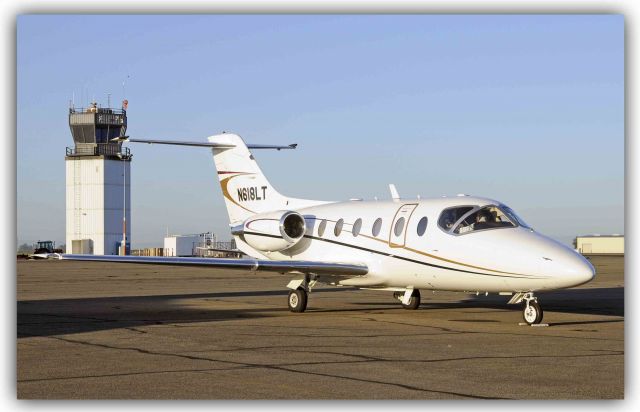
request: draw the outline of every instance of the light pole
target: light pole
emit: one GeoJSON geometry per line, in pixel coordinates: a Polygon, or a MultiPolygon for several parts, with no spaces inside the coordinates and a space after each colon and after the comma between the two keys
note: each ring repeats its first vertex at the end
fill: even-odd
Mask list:
{"type": "Polygon", "coordinates": [[[126,161],[131,159],[132,155],[121,152],[116,155],[123,161],[123,228],[120,252],[120,255],[126,255],[126,194],[126,161]]]}

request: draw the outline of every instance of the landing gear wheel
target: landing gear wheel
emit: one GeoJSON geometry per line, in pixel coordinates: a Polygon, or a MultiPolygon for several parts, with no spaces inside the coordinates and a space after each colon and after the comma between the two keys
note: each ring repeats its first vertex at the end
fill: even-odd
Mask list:
{"type": "Polygon", "coordinates": [[[543,311],[541,307],[537,301],[532,300],[525,304],[523,311],[523,318],[526,323],[530,325],[538,324],[542,321],[543,315],[543,311]]]}
{"type": "Polygon", "coordinates": [[[402,303],[402,306],[404,309],[413,310],[417,309],[420,305],[420,293],[418,289],[414,289],[411,295],[410,299],[409,304],[405,305],[406,304],[402,303]]]}
{"type": "Polygon", "coordinates": [[[298,289],[290,291],[288,297],[288,305],[291,312],[300,313],[305,311],[307,306],[307,293],[303,288],[298,288],[298,289]]]}

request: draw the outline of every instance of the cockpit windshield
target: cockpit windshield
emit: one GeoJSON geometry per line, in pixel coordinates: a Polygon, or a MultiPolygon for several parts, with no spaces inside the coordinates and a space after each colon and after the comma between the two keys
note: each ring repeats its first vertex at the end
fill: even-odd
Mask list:
{"type": "Polygon", "coordinates": [[[457,221],[463,216],[474,208],[473,206],[462,206],[458,207],[453,207],[446,209],[442,212],[438,221],[438,224],[443,230],[448,231],[452,228],[456,221],[457,221]]]}
{"type": "Polygon", "coordinates": [[[513,228],[519,226],[529,229],[530,228],[512,209],[504,205],[473,206],[461,206],[451,207],[443,210],[438,220],[438,224],[442,230],[448,233],[457,234],[464,234],[484,230],[504,228],[513,228]]]}
{"type": "Polygon", "coordinates": [[[497,206],[492,205],[483,207],[468,215],[458,222],[453,231],[456,234],[462,234],[482,230],[501,228],[509,228],[516,227],[516,223],[503,211],[497,206]]]}
{"type": "Polygon", "coordinates": [[[529,225],[525,223],[523,219],[515,213],[512,209],[505,205],[502,205],[501,208],[510,218],[513,221],[515,221],[521,226],[528,229],[532,229],[529,225]]]}

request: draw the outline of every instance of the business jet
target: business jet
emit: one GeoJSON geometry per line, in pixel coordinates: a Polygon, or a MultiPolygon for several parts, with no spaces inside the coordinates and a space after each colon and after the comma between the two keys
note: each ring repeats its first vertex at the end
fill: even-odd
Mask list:
{"type": "Polygon", "coordinates": [[[293,149],[297,146],[247,145],[239,135],[225,133],[209,137],[207,142],[191,142],[121,138],[132,143],[167,144],[211,148],[229,219],[231,232],[239,249],[252,258],[234,259],[167,257],[110,256],[63,254],[58,258],[69,260],[198,266],[272,272],[290,275],[288,305],[291,312],[305,312],[308,295],[317,283],[391,292],[405,309],[418,309],[422,290],[460,291],[511,296],[509,304],[523,303],[523,318],[527,325],[539,324],[544,314],[535,293],[581,285],[593,279],[596,271],[588,260],[573,250],[537,232],[504,203],[492,199],[464,195],[416,200],[402,199],[391,184],[391,200],[329,202],[294,198],[280,194],[269,182],[257,164],[251,149],[293,149]]]}

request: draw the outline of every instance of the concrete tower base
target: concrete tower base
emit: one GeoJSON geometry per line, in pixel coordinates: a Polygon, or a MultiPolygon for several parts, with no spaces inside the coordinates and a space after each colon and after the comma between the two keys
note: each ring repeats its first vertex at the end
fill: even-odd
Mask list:
{"type": "Polygon", "coordinates": [[[85,253],[101,255],[118,255],[123,235],[123,215],[126,216],[126,240],[130,244],[130,224],[131,220],[130,211],[130,158],[123,160],[109,156],[98,155],[94,156],[65,156],[66,174],[66,253],[85,253]]]}

